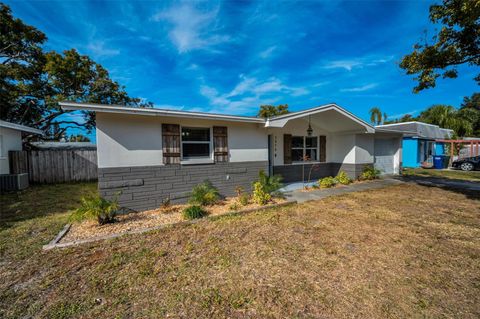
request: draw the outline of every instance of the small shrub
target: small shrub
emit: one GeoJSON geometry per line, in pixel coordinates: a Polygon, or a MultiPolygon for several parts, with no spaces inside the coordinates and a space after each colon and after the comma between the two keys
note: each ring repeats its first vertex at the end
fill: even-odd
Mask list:
{"type": "Polygon", "coordinates": [[[319,184],[320,188],[330,188],[334,186],[335,186],[336,182],[334,178],[330,176],[329,177],[325,177],[319,180],[319,184]]]}
{"type": "Polygon", "coordinates": [[[169,196],[165,197],[162,201],[162,205],[161,203],[162,208],[165,208],[166,209],[170,207],[171,205],[171,200],[169,196]]]}
{"type": "Polygon", "coordinates": [[[283,185],[281,182],[282,178],[282,177],[278,175],[270,176],[266,174],[263,170],[259,171],[259,177],[257,182],[259,182],[266,193],[271,194],[279,190],[283,185]]]}
{"type": "Polygon", "coordinates": [[[182,211],[182,214],[183,218],[189,220],[201,218],[206,216],[207,214],[207,212],[200,206],[196,205],[192,205],[187,207],[182,211]]]}
{"type": "Polygon", "coordinates": [[[217,189],[212,185],[210,181],[206,181],[197,185],[192,189],[192,193],[190,198],[189,203],[193,205],[199,205],[203,206],[215,204],[219,199],[219,194],[217,189]]]}
{"type": "Polygon", "coordinates": [[[109,223],[113,223],[119,207],[118,203],[116,198],[112,201],[107,200],[97,195],[90,197],[85,197],[81,199],[81,206],[71,215],[71,220],[76,221],[87,219],[96,219],[99,225],[103,225],[109,223]]]}
{"type": "Polygon", "coordinates": [[[241,194],[238,198],[238,202],[240,203],[240,205],[244,206],[248,205],[250,200],[250,196],[246,193],[241,194]]]}
{"type": "Polygon", "coordinates": [[[244,192],[244,188],[240,186],[237,186],[235,190],[237,194],[237,201],[240,205],[244,206],[248,205],[249,201],[249,196],[248,194],[244,192]]]}
{"type": "Polygon", "coordinates": [[[359,180],[372,180],[376,179],[380,177],[381,171],[375,168],[371,165],[367,165],[369,166],[365,166],[363,170],[361,176],[360,174],[359,180]]]}
{"type": "Polygon", "coordinates": [[[236,211],[239,210],[240,207],[239,204],[240,203],[234,202],[230,204],[228,208],[228,209],[232,211],[236,211]]]}
{"type": "Polygon", "coordinates": [[[265,186],[259,181],[258,181],[253,184],[253,201],[258,204],[260,205],[264,205],[270,201],[271,199],[271,195],[265,190],[265,186]]]}
{"type": "Polygon", "coordinates": [[[352,181],[345,171],[340,171],[336,177],[337,178],[335,178],[337,182],[343,185],[347,185],[351,183],[352,181]]]}

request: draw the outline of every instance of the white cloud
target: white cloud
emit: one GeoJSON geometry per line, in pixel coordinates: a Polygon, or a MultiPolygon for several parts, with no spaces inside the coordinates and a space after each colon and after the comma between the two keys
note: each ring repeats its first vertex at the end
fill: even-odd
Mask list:
{"type": "Polygon", "coordinates": [[[210,49],[216,45],[230,41],[230,36],[217,33],[218,29],[215,23],[219,9],[217,8],[211,11],[202,12],[198,10],[191,5],[186,3],[179,6],[175,6],[165,11],[160,12],[151,17],[155,21],[167,21],[172,27],[169,33],[170,39],[180,53],[184,53],[198,49],[210,49]]]}
{"type": "Polygon", "coordinates": [[[380,58],[367,57],[350,59],[329,61],[321,65],[321,68],[326,69],[343,69],[349,71],[351,71],[356,68],[361,68],[369,66],[375,66],[386,63],[392,60],[395,56],[388,56],[380,58]]]}
{"type": "Polygon", "coordinates": [[[220,112],[228,112],[232,113],[250,111],[257,108],[261,104],[268,104],[278,102],[284,95],[298,96],[308,94],[309,91],[301,87],[292,87],[285,84],[277,78],[273,77],[264,80],[260,80],[254,77],[249,77],[241,74],[239,83],[229,92],[221,93],[216,89],[207,85],[202,85],[200,89],[200,93],[209,100],[211,106],[216,110],[220,110],[220,112]]]}
{"type": "Polygon", "coordinates": [[[348,71],[350,71],[354,68],[362,65],[362,63],[358,61],[352,60],[338,60],[336,61],[331,61],[327,63],[323,66],[323,68],[328,69],[333,69],[342,68],[348,71]]]}
{"type": "Polygon", "coordinates": [[[270,47],[259,53],[259,57],[263,59],[266,59],[272,56],[273,52],[277,49],[277,46],[270,46],[270,47]]]}
{"type": "Polygon", "coordinates": [[[344,92],[361,92],[369,90],[374,88],[378,86],[378,83],[370,83],[372,84],[368,84],[358,87],[348,88],[342,89],[339,91],[344,92]]]}
{"type": "Polygon", "coordinates": [[[120,50],[106,47],[105,41],[101,41],[97,40],[98,41],[93,41],[88,44],[86,48],[96,57],[111,56],[115,56],[120,54],[120,50]]]}

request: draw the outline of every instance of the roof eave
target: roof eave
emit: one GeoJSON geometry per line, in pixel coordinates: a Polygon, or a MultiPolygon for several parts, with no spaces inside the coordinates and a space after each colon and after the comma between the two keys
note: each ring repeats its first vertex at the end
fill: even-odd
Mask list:
{"type": "Polygon", "coordinates": [[[366,133],[375,133],[375,128],[343,108],[334,103],[321,106],[297,112],[290,113],[270,118],[268,118],[265,124],[265,127],[281,127],[285,126],[288,121],[291,120],[322,112],[328,111],[333,109],[361,125],[364,126],[366,133]]]}
{"type": "Polygon", "coordinates": [[[0,127],[3,127],[19,131],[23,132],[28,133],[34,134],[42,136],[44,135],[44,132],[38,129],[14,123],[4,121],[0,121],[0,127]]]}
{"type": "Polygon", "coordinates": [[[157,109],[147,108],[138,108],[117,106],[101,105],[84,103],[66,102],[59,102],[59,105],[65,110],[79,110],[95,112],[139,115],[148,116],[180,117],[183,118],[193,118],[211,120],[215,120],[236,122],[259,123],[264,124],[265,120],[260,118],[236,116],[217,114],[212,114],[196,112],[189,112],[174,110],[157,109]]]}

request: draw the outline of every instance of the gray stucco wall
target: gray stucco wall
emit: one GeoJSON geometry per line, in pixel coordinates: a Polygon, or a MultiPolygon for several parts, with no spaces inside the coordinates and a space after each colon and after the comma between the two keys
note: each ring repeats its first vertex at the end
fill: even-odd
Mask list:
{"type": "MultiPolygon", "coordinates": [[[[315,164],[305,164],[304,167],[305,180],[308,180],[308,176],[311,168],[314,166],[311,171],[310,180],[313,181],[326,176],[336,176],[340,171],[344,171],[352,178],[357,178],[362,172],[364,167],[371,164],[356,164],[334,163],[319,163],[315,164]]],[[[282,165],[280,166],[274,166],[273,171],[275,175],[281,175],[283,178],[283,182],[288,183],[302,181],[302,175],[303,165],[282,165]]]]}
{"type": "Polygon", "coordinates": [[[219,191],[224,196],[234,195],[236,186],[241,186],[250,191],[252,182],[257,178],[260,170],[268,171],[268,162],[264,161],[257,162],[235,162],[200,165],[176,165],[106,168],[98,168],[98,182],[100,195],[108,199],[114,198],[116,194],[121,193],[118,197],[120,206],[139,211],[158,208],[167,196],[174,202],[186,202],[190,192],[194,186],[208,179],[219,191]]]}

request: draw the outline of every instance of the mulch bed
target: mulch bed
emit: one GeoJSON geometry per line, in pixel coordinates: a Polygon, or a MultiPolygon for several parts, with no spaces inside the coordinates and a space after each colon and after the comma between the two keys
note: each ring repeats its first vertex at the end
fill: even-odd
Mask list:
{"type": "MultiPolygon", "coordinates": [[[[171,206],[140,212],[131,213],[117,216],[115,223],[103,225],[100,226],[96,221],[88,220],[72,224],[66,235],[58,242],[63,243],[81,240],[115,234],[125,233],[141,229],[150,228],[158,226],[175,224],[186,220],[182,216],[182,210],[189,205],[171,205],[171,206]]],[[[226,214],[241,210],[251,210],[264,207],[252,202],[244,206],[239,205],[233,210],[232,206],[238,199],[232,196],[231,198],[226,198],[217,204],[205,208],[210,216],[217,216],[226,214]]],[[[286,200],[281,198],[273,198],[267,205],[269,206],[286,202],[286,200]]]]}

